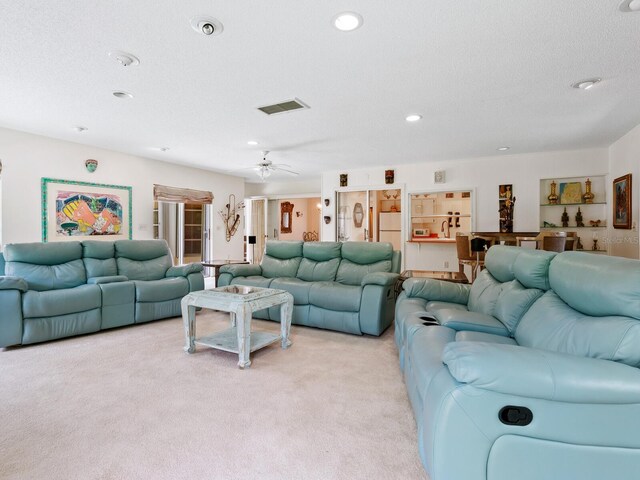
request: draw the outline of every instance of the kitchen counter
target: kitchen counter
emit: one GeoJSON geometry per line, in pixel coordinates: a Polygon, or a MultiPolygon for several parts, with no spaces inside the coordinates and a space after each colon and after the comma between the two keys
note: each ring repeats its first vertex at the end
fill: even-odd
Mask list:
{"type": "Polygon", "coordinates": [[[453,243],[453,244],[457,243],[455,238],[443,238],[435,237],[431,238],[427,237],[423,239],[413,239],[408,241],[408,243],[425,243],[446,244],[453,243]]]}

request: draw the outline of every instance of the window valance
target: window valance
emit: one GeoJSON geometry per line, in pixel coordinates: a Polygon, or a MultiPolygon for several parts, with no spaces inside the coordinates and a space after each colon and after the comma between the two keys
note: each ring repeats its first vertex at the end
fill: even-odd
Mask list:
{"type": "Polygon", "coordinates": [[[160,185],[154,184],[154,200],[157,201],[181,203],[200,204],[212,204],[214,198],[212,192],[206,191],[160,185]]]}

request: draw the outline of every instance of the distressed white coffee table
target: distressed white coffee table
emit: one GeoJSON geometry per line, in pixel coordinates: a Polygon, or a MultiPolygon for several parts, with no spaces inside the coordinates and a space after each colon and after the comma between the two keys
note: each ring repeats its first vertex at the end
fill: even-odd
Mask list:
{"type": "Polygon", "coordinates": [[[195,344],[239,354],[238,367],[243,368],[251,366],[250,353],[263,347],[280,340],[283,350],[292,345],[289,336],[293,307],[293,295],[283,290],[237,285],[233,285],[206,290],[193,292],[185,296],[181,302],[181,307],[186,340],[184,350],[188,353],[195,353],[195,344]],[[196,338],[196,320],[195,311],[198,307],[230,312],[231,328],[200,338],[196,338]],[[280,304],[281,320],[281,335],[260,331],[251,332],[252,312],[280,304]]]}

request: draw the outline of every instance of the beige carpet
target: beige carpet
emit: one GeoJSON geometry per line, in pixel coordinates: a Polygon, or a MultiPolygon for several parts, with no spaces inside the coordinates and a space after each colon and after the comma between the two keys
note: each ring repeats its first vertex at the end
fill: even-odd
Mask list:
{"type": "MultiPolygon", "coordinates": [[[[0,479],[207,479],[428,479],[418,458],[416,428],[401,375],[391,329],[380,338],[363,337],[292,326],[293,347],[283,352],[276,344],[254,353],[250,370],[238,370],[236,355],[200,347],[194,355],[184,354],[182,320],[178,318],[21,348],[0,350],[0,479]]],[[[198,314],[198,335],[226,326],[226,315],[209,312],[198,314]]],[[[278,329],[278,323],[255,321],[258,329],[278,329]]]]}

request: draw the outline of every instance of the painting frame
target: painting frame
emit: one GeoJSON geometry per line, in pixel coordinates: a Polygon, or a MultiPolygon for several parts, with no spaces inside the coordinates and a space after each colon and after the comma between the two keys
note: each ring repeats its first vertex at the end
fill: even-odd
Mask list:
{"type": "Polygon", "coordinates": [[[617,178],[613,182],[613,188],[612,192],[613,196],[613,213],[612,220],[613,228],[618,229],[631,229],[632,221],[632,209],[631,205],[632,185],[632,174],[630,173],[617,178]]]}
{"type": "Polygon", "coordinates": [[[124,239],[132,239],[132,186],[127,186],[61,179],[42,177],[41,182],[42,239],[43,243],[54,241],[68,241],[97,240],[110,241],[124,239]],[[59,213],[57,204],[61,194],[82,196],[97,195],[103,197],[116,198],[120,201],[118,212],[122,219],[117,224],[119,228],[116,233],[97,234],[93,233],[84,234],[77,232],[72,234],[70,229],[66,235],[59,231],[58,218],[59,213]]]}

